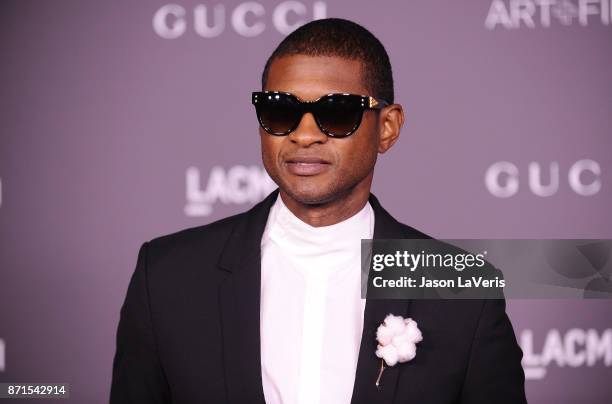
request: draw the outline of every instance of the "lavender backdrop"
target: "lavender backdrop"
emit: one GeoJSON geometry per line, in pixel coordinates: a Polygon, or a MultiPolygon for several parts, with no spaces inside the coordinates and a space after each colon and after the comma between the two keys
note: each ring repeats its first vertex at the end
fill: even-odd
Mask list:
{"type": "MultiPolygon", "coordinates": [[[[209,222],[248,208],[271,188],[261,170],[257,127],[249,92],[257,88],[265,60],[283,36],[303,22],[319,17],[340,16],[365,24],[385,44],[393,64],[397,99],[405,108],[407,122],[396,147],[379,160],[374,189],[386,208],[400,220],[442,238],[612,238],[612,138],[612,0],[518,0],[363,2],[349,1],[180,1],[174,4],[157,1],[2,1],[0,4],[0,382],[71,382],[73,403],[103,403],[107,401],[117,319],[140,243],[159,235],[209,222]]],[[[612,401],[612,303],[608,301],[510,301],[509,312],[524,349],[530,403],[606,403],[612,401]]]]}

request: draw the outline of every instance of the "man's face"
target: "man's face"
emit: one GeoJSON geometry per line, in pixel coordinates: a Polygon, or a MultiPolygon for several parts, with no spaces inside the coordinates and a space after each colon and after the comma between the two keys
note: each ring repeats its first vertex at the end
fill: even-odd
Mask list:
{"type": "MultiPolygon", "coordinates": [[[[350,136],[343,138],[331,138],[320,131],[311,113],[304,114],[298,128],[287,136],[272,136],[259,127],[261,141],[263,163],[269,175],[288,196],[303,204],[312,204],[329,202],[343,196],[360,186],[370,186],[379,145],[378,113],[368,109],[364,114],[359,128],[350,136]]],[[[294,55],[276,59],[270,66],[265,91],[290,92],[303,100],[313,100],[330,93],[349,93],[363,95],[370,95],[362,80],[361,62],[337,57],[294,55]]]]}

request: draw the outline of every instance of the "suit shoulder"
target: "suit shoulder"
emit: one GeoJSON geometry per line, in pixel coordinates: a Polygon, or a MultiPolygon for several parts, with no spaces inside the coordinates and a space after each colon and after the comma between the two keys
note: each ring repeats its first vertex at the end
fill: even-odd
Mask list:
{"type": "Polygon", "coordinates": [[[237,223],[244,219],[247,211],[227,217],[223,218],[207,224],[187,228],[168,234],[156,237],[148,241],[149,249],[163,254],[180,251],[195,250],[202,252],[202,246],[206,246],[206,250],[213,251],[222,247],[237,223]]]}
{"type": "Polygon", "coordinates": [[[422,239],[432,239],[433,237],[417,229],[405,224],[398,221],[397,222],[401,227],[403,231],[405,238],[422,239]]]}

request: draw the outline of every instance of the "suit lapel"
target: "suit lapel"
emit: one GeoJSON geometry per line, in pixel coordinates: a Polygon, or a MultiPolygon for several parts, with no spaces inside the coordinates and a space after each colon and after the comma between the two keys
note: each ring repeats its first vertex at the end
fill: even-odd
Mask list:
{"type": "MultiPolygon", "coordinates": [[[[392,367],[385,366],[378,388],[375,383],[379,373],[382,360],[375,355],[377,345],[376,338],[376,330],[387,314],[391,313],[395,315],[408,316],[410,307],[410,300],[388,299],[367,299],[364,314],[364,322],[353,393],[351,404],[372,403],[391,403],[394,399],[400,368],[407,364],[398,364],[392,367]]],[[[374,239],[395,239],[420,237],[420,234],[406,234],[405,227],[394,219],[380,204],[374,195],[370,194],[369,200],[375,215],[374,239]]]]}
{"type": "MultiPolygon", "coordinates": [[[[220,310],[224,345],[223,351],[227,393],[229,402],[265,403],[261,375],[260,314],[261,258],[260,244],[270,209],[279,193],[278,188],[245,214],[237,221],[218,262],[218,267],[222,270],[228,272],[228,276],[219,286],[220,310]]],[[[400,368],[403,364],[386,368],[381,379],[380,388],[375,387],[375,383],[380,367],[380,359],[375,356],[376,345],[376,329],[388,313],[405,316],[409,314],[410,300],[378,300],[368,299],[365,307],[363,328],[355,381],[351,404],[372,403],[391,403],[394,397],[400,368]]],[[[374,239],[419,238],[419,234],[406,234],[403,226],[394,219],[380,204],[374,195],[370,194],[369,201],[374,211],[375,217],[374,239]]]]}
{"type": "Polygon", "coordinates": [[[260,316],[261,256],[260,247],[261,238],[266,224],[269,211],[278,194],[278,189],[246,213],[236,224],[219,260],[218,267],[230,273],[220,286],[219,292],[223,339],[223,352],[228,402],[237,403],[265,403],[261,375],[260,316]]]}

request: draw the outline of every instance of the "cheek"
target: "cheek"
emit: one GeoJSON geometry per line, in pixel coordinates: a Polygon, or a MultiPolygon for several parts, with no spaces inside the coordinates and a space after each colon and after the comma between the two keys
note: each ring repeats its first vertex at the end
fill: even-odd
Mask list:
{"type": "Polygon", "coordinates": [[[279,153],[281,139],[271,136],[267,133],[261,134],[260,132],[261,142],[262,157],[266,166],[275,166],[277,163],[277,157],[279,153]]]}
{"type": "Polygon", "coordinates": [[[372,152],[372,148],[371,143],[362,142],[360,141],[346,146],[339,149],[337,154],[339,162],[337,175],[341,177],[350,178],[362,177],[370,171],[375,162],[376,154],[372,152]]]}
{"type": "Polygon", "coordinates": [[[376,160],[378,149],[378,143],[374,125],[373,124],[366,127],[361,128],[352,136],[356,136],[346,143],[339,145],[339,154],[342,161],[342,165],[347,169],[354,171],[361,171],[370,169],[374,164],[376,160]]]}

